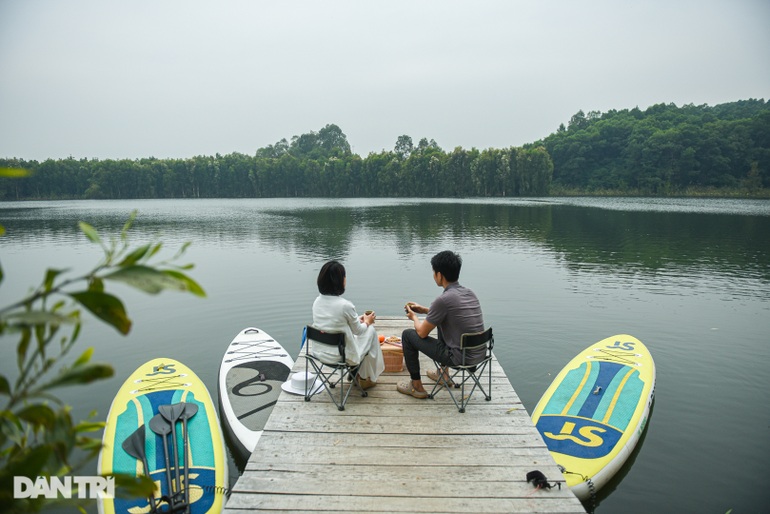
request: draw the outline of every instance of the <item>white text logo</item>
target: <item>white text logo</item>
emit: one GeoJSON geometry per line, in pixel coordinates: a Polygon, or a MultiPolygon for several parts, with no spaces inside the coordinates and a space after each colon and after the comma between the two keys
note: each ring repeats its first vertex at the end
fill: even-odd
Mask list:
{"type": "Polygon", "coordinates": [[[14,476],[14,499],[36,498],[40,497],[48,499],[65,498],[83,498],[96,499],[97,497],[108,498],[114,497],[114,477],[91,476],[37,477],[34,481],[30,478],[21,476],[14,476]]]}

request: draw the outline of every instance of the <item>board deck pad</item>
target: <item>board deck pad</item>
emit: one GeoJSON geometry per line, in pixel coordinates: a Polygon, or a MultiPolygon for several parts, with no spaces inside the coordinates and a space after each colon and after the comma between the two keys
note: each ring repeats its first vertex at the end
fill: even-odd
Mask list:
{"type": "Polygon", "coordinates": [[[282,391],[281,386],[288,378],[295,361],[282,346],[268,334],[259,328],[249,327],[240,331],[229,344],[225,352],[220,366],[218,382],[220,408],[228,439],[235,454],[242,460],[248,459],[255,447],[274,407],[282,391]]]}
{"type": "Polygon", "coordinates": [[[273,361],[260,361],[240,364],[230,369],[227,374],[226,384],[233,410],[238,420],[251,430],[257,431],[263,429],[270,415],[272,408],[276,403],[281,390],[282,383],[286,381],[291,370],[284,364],[273,361]],[[255,405],[255,396],[264,396],[260,405],[255,405]]]}
{"type": "MultiPolygon", "coordinates": [[[[123,448],[123,442],[130,438],[139,427],[143,427],[145,440],[144,449],[151,478],[157,486],[156,499],[174,494],[177,471],[171,434],[166,435],[172,485],[169,490],[165,450],[162,436],[151,430],[149,421],[158,413],[161,406],[185,403],[197,406],[197,411],[187,419],[188,441],[188,488],[191,514],[199,514],[221,512],[225,499],[225,486],[227,482],[227,470],[223,438],[214,406],[208,391],[198,377],[182,364],[170,359],[155,359],[141,366],[126,380],[113,401],[107,420],[98,466],[99,473],[124,473],[132,475],[147,475],[142,461],[131,455],[123,448]]],[[[99,513],[107,514],[118,513],[145,514],[151,511],[149,498],[116,499],[99,499],[99,513]]],[[[180,484],[184,489],[184,447],[183,424],[180,418],[175,425],[180,484]]],[[[167,502],[159,501],[158,512],[167,510],[167,502]]]]}
{"type": "Polygon", "coordinates": [[[620,467],[633,449],[646,425],[654,393],[655,373],[654,363],[648,350],[639,340],[627,335],[618,335],[603,340],[591,346],[572,359],[557,376],[538,404],[532,416],[537,428],[557,463],[565,469],[565,477],[569,486],[574,488],[580,484],[591,484],[575,491],[579,498],[590,489],[598,490],[620,467]]]}
{"type": "Polygon", "coordinates": [[[570,455],[586,458],[597,458],[607,455],[614,447],[627,427],[641,394],[643,386],[637,370],[617,363],[596,361],[583,363],[578,368],[571,370],[544,408],[537,426],[540,432],[548,438],[548,446],[550,450],[570,455]],[[569,429],[566,435],[561,429],[566,425],[569,429]]]}

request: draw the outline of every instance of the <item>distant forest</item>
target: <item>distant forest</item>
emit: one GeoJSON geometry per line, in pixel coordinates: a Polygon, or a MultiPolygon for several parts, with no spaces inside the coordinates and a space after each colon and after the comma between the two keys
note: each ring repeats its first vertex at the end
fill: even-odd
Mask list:
{"type": "Polygon", "coordinates": [[[222,198],[279,197],[496,197],[541,196],[552,194],[618,194],[679,195],[727,192],[762,196],[770,186],[770,102],[752,99],[713,106],[660,104],[641,110],[578,113],[545,139],[519,147],[443,151],[434,140],[422,139],[415,145],[410,135],[399,136],[392,151],[374,152],[363,158],[352,153],[345,133],[335,124],[258,149],[253,156],[237,153],[181,159],[146,158],[133,160],[51,159],[42,162],[0,158],[0,168],[22,168],[31,172],[23,178],[0,178],[0,200],[49,199],[222,198]]]}
{"type": "Polygon", "coordinates": [[[661,195],[685,193],[689,190],[720,189],[743,189],[750,192],[770,187],[770,102],[752,99],[713,106],[659,104],[642,111],[637,108],[619,111],[578,113],[571,118],[567,127],[562,126],[554,133],[536,144],[546,148],[554,164],[553,184],[565,188],[574,188],[590,192],[604,189],[661,195]]]}

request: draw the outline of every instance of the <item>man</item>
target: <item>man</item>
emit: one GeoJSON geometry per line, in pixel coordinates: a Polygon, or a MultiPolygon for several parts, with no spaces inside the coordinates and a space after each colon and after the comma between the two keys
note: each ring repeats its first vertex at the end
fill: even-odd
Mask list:
{"type": "MultiPolygon", "coordinates": [[[[420,370],[419,355],[420,351],[443,365],[459,365],[461,360],[460,338],[462,334],[484,331],[483,317],[479,301],[474,292],[458,283],[462,261],[460,256],[450,251],[441,251],[430,260],[436,285],[443,288],[443,293],[435,299],[429,309],[410,301],[405,307],[406,316],[414,323],[414,329],[405,329],[401,336],[405,361],[411,380],[398,384],[397,391],[421,399],[427,398],[428,394],[422,384],[420,370]],[[438,339],[427,335],[438,326],[438,339]],[[417,313],[427,315],[423,321],[418,317],[417,313]]],[[[438,371],[431,370],[426,373],[431,380],[438,381],[438,371]]],[[[480,355],[470,355],[470,363],[484,358],[483,348],[480,355]]]]}

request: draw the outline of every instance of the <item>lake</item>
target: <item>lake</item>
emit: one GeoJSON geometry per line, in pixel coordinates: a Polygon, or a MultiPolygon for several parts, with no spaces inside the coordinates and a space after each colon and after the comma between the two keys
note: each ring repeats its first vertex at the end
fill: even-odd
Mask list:
{"type": "MultiPolygon", "coordinates": [[[[372,308],[380,315],[401,315],[406,300],[427,304],[441,292],[433,282],[429,258],[445,248],[459,252],[464,262],[460,282],[479,295],[487,325],[494,326],[496,355],[529,413],[561,367],[588,345],[611,335],[627,333],[639,338],[651,351],[657,367],[656,399],[645,436],[622,472],[599,493],[596,513],[768,512],[770,492],[764,472],[770,452],[770,409],[765,395],[770,385],[770,201],[700,199],[540,198],[536,199],[463,200],[297,199],[84,201],[0,203],[0,221],[8,232],[0,240],[0,259],[4,273],[0,305],[7,305],[41,282],[46,267],[69,267],[73,273],[86,271],[98,262],[102,252],[78,231],[77,221],[88,221],[106,238],[117,234],[132,210],[139,210],[130,238],[134,245],[160,239],[165,243],[161,256],[171,257],[185,241],[193,242],[182,261],[196,264],[190,273],[208,293],[206,299],[170,292],[151,297],[122,287],[112,288],[123,300],[135,325],[128,337],[87,318],[77,349],[95,346],[94,359],[114,364],[116,376],[95,386],[61,391],[80,418],[96,408],[103,419],[119,386],[136,367],[155,356],[179,359],[197,372],[215,397],[218,366],[227,343],[245,326],[260,326],[297,357],[303,325],[310,321],[318,270],[327,259],[338,259],[347,267],[347,296],[361,312],[372,308]]],[[[2,359],[1,373],[13,374],[13,359],[2,359]]],[[[15,350],[15,340],[4,338],[4,356],[15,350]]]]}

